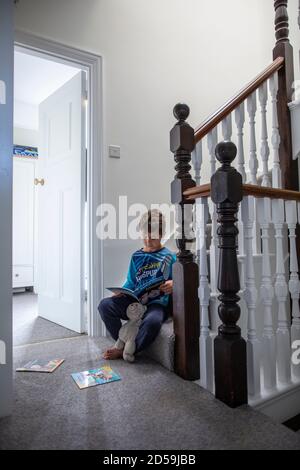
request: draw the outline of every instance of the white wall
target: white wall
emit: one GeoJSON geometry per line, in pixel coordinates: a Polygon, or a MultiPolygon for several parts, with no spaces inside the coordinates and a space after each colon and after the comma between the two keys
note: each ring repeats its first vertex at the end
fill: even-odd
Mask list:
{"type": "Polygon", "coordinates": [[[0,80],[5,82],[6,86],[6,99],[4,103],[0,104],[0,222],[0,237],[1,241],[0,248],[0,343],[1,350],[3,353],[3,345],[5,345],[6,358],[0,357],[0,417],[10,414],[12,403],[12,310],[11,299],[12,271],[11,267],[12,261],[12,152],[13,130],[13,17],[13,2],[10,0],[1,0],[0,5],[0,80]],[[1,363],[6,361],[6,365],[1,363]]]}
{"type": "Polygon", "coordinates": [[[15,127],[26,129],[33,129],[38,130],[38,105],[28,103],[23,101],[15,100],[14,103],[14,123],[15,127]]]}
{"type": "MultiPolygon", "coordinates": [[[[274,43],[274,25],[273,0],[213,0],[209,2],[197,0],[57,0],[21,0],[16,9],[16,28],[103,55],[104,61],[104,145],[106,151],[109,144],[121,145],[121,160],[109,159],[105,153],[105,201],[116,203],[119,194],[127,194],[130,202],[158,203],[170,201],[170,182],[174,175],[172,155],[169,150],[169,131],[174,123],[172,108],[179,100],[188,103],[191,108],[190,124],[195,126],[271,62],[274,43]]],[[[138,244],[122,242],[105,244],[105,284],[119,281],[126,266],[129,251],[138,244]]],[[[295,46],[300,43],[297,25],[297,0],[290,0],[291,26],[292,41],[295,46]]]]}
{"type": "Polygon", "coordinates": [[[14,127],[14,131],[13,140],[14,145],[22,145],[32,147],[38,147],[39,132],[37,130],[29,129],[25,129],[17,127],[14,127]]]}

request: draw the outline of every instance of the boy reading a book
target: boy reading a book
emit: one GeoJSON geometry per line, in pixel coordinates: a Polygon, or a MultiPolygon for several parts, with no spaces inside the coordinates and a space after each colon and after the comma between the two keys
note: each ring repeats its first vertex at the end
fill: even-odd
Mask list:
{"type": "MultiPolygon", "coordinates": [[[[149,346],[157,336],[163,323],[171,313],[170,300],[173,286],[172,275],[172,266],[176,259],[176,255],[162,245],[161,241],[165,230],[165,221],[161,212],[155,209],[150,210],[141,217],[139,227],[144,246],[132,255],[126,281],[124,287],[134,292],[147,307],[136,340],[136,354],[149,346]]],[[[98,307],[101,317],[113,339],[117,340],[120,329],[122,325],[121,320],[128,320],[126,309],[134,300],[126,294],[118,294],[102,300],[98,307]]],[[[114,347],[107,350],[104,354],[104,359],[115,359],[122,358],[123,351],[114,347]]]]}

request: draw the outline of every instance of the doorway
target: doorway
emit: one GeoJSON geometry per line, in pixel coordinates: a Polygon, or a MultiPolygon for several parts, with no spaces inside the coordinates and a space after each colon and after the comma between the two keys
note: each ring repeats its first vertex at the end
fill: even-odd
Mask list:
{"type": "MultiPolygon", "coordinates": [[[[21,330],[23,324],[23,335],[31,337],[34,342],[56,336],[65,337],[73,336],[85,332],[92,336],[103,335],[103,327],[98,317],[97,304],[103,293],[102,278],[102,242],[96,239],[96,209],[102,200],[102,140],[101,57],[24,33],[16,32],[15,53],[25,60],[43,63],[44,70],[42,87],[43,99],[38,105],[44,114],[55,111],[57,116],[52,116],[51,130],[62,138],[74,123],[72,112],[73,104],[66,109],[70,119],[64,119],[57,109],[72,86],[81,92],[85,111],[85,119],[78,123],[74,138],[79,134],[86,134],[80,177],[85,198],[84,209],[81,213],[80,231],[82,238],[80,261],[75,262],[74,253],[66,242],[74,235],[74,210],[72,213],[72,201],[75,195],[70,190],[70,180],[62,197],[65,206],[60,205],[60,219],[64,220],[69,214],[70,220],[62,228],[65,250],[70,252],[64,258],[52,256],[53,245],[41,250],[37,241],[41,235],[41,226],[45,227],[42,245],[46,246],[47,233],[52,226],[55,218],[55,205],[45,190],[49,188],[49,181],[66,180],[75,167],[62,168],[63,162],[56,161],[52,168],[42,168],[46,161],[41,158],[46,154],[40,135],[37,139],[26,140],[15,122],[15,145],[29,147],[28,152],[37,150],[38,156],[23,157],[14,157],[20,170],[15,172],[16,180],[28,162],[25,172],[30,180],[34,176],[35,183],[32,198],[36,201],[42,200],[41,204],[46,210],[40,211],[38,202],[33,208],[34,228],[32,234],[33,240],[33,269],[14,273],[18,274],[15,284],[16,294],[14,298],[15,311],[19,312],[21,330]],[[41,257],[44,257],[44,268],[53,262],[59,264],[60,274],[64,281],[60,294],[66,301],[61,314],[60,305],[53,295],[43,296],[42,282],[45,275],[40,276],[41,257]],[[78,289],[72,290],[78,294],[75,309],[71,302],[72,286],[68,274],[73,267],[81,271],[81,283],[78,289]],[[27,279],[25,274],[33,271],[33,278],[27,279]],[[47,330],[40,327],[42,323],[47,324],[47,330]],[[45,220],[41,224],[41,211],[45,220]],[[37,325],[36,332],[32,327],[33,323],[37,325]],[[60,172],[56,167],[61,163],[60,172]],[[69,308],[69,320],[66,312],[69,308]],[[26,328],[26,310],[28,323],[26,328]],[[45,170],[48,177],[45,181],[45,170]],[[29,158],[22,162],[22,158],[29,158]],[[57,72],[52,74],[51,69],[57,72]]],[[[56,149],[70,144],[70,134],[65,142],[51,142],[51,150],[56,149]]],[[[41,124],[41,113],[35,112],[35,123],[41,124]]],[[[49,139],[49,125],[47,126],[45,140],[49,139]]],[[[14,114],[18,120],[22,118],[22,112],[14,114]]],[[[18,67],[15,71],[17,87],[18,67]]],[[[26,76],[26,82],[30,83],[30,77],[26,76]]],[[[29,126],[29,112],[26,125],[29,126]]],[[[48,289],[51,278],[46,283],[48,289]]],[[[19,66],[22,75],[23,68],[19,66]]],[[[28,266],[28,256],[26,262],[28,266]]]]}
{"type": "Polygon", "coordinates": [[[87,98],[87,73],[76,67],[33,55],[25,50],[21,51],[16,50],[14,60],[15,71],[13,181],[13,258],[14,322],[15,344],[24,344],[66,337],[87,332],[86,304],[87,288],[85,267],[86,243],[86,188],[87,124],[86,120],[87,98]]]}

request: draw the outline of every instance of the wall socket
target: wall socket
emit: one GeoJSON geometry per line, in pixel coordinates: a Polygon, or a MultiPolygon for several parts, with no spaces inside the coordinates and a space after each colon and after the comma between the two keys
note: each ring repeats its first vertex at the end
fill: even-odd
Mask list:
{"type": "Polygon", "coordinates": [[[119,146],[111,145],[109,147],[109,157],[112,158],[120,158],[121,156],[121,148],[119,146]]]}

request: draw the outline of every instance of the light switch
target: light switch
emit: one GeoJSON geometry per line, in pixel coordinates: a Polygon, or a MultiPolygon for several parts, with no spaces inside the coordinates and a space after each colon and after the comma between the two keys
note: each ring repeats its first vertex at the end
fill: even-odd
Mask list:
{"type": "Polygon", "coordinates": [[[111,145],[109,147],[109,157],[112,158],[120,158],[121,154],[121,150],[119,146],[111,145]]]}

